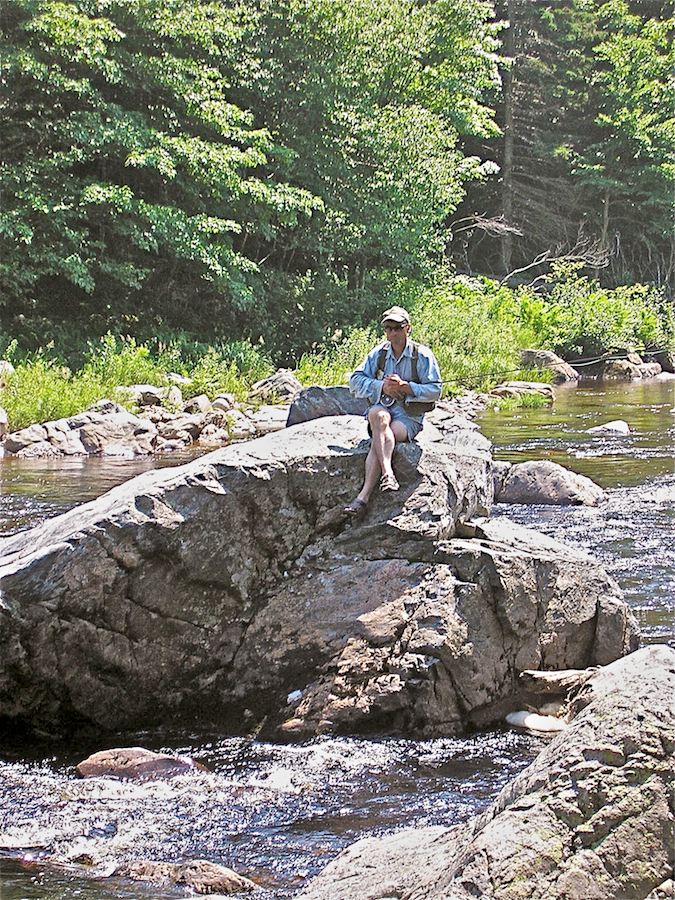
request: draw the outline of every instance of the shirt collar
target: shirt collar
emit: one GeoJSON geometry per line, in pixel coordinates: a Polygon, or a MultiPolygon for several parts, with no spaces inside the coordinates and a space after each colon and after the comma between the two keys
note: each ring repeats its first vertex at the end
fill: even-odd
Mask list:
{"type": "MultiPolygon", "coordinates": [[[[397,362],[404,357],[411,357],[412,353],[410,340],[411,339],[407,338],[405,346],[400,357],[399,356],[397,362]]],[[[389,357],[395,358],[392,351],[391,342],[388,342],[387,355],[389,357]]]]}

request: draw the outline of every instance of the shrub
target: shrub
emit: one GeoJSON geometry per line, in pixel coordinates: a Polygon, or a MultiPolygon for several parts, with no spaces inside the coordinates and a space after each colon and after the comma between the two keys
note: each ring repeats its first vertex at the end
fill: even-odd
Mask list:
{"type": "Polygon", "coordinates": [[[2,404],[8,416],[10,430],[18,430],[33,424],[71,416],[87,408],[104,396],[101,383],[95,376],[89,374],[74,378],[69,371],[43,354],[37,354],[16,365],[15,373],[6,376],[6,385],[2,393],[2,404]]]}
{"type": "Polygon", "coordinates": [[[578,274],[579,264],[559,263],[552,266],[552,284],[550,294],[540,298],[524,297],[521,303],[521,315],[523,322],[531,327],[539,345],[553,350],[569,360],[597,357],[609,351],[631,347],[652,349],[665,346],[672,342],[675,331],[672,308],[664,303],[658,291],[650,286],[639,284],[618,287],[612,290],[602,288],[598,283],[578,274]]]}

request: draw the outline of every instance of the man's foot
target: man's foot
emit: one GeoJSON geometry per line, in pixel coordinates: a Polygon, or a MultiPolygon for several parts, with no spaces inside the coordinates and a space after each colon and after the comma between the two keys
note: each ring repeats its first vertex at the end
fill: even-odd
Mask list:
{"type": "Polygon", "coordinates": [[[344,508],[345,513],[350,516],[357,517],[364,514],[367,506],[367,502],[357,497],[349,505],[344,508]]]}
{"type": "Polygon", "coordinates": [[[380,481],[380,491],[384,492],[387,491],[398,491],[400,486],[397,480],[393,474],[391,475],[383,475],[380,481]]]}

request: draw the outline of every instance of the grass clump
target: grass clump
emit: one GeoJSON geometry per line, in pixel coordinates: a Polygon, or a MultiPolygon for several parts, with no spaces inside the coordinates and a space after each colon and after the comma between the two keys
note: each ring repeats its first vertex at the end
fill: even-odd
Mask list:
{"type": "Polygon", "coordinates": [[[8,416],[10,430],[18,430],[32,424],[68,417],[89,407],[102,397],[100,383],[89,375],[74,378],[68,369],[39,352],[18,365],[13,373],[5,375],[1,403],[8,416]]]}
{"type": "Polygon", "coordinates": [[[15,431],[33,424],[71,416],[88,408],[99,400],[107,398],[126,403],[128,396],[123,389],[134,384],[147,384],[166,388],[171,382],[171,373],[182,375],[190,381],[181,387],[185,400],[203,392],[213,397],[218,393],[232,393],[239,399],[245,399],[253,383],[271,373],[272,365],[268,358],[246,342],[237,342],[215,348],[173,343],[155,349],[154,354],[147,345],[137,344],[133,337],[117,336],[108,333],[97,342],[88,344],[82,367],[73,373],[56,354],[52,345],[39,353],[21,355],[15,342],[8,342],[3,356],[14,365],[15,372],[5,375],[0,403],[8,415],[10,430],[15,431]]]}

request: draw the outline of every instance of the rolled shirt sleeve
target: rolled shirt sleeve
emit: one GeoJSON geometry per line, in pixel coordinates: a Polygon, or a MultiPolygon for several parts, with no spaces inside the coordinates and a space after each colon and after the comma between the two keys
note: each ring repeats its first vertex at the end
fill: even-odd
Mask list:
{"type": "Polygon", "coordinates": [[[384,383],[382,379],[376,379],[377,364],[382,344],[372,350],[361,365],[354,372],[350,377],[349,388],[352,394],[359,398],[364,398],[372,404],[377,404],[380,400],[384,383]]]}

